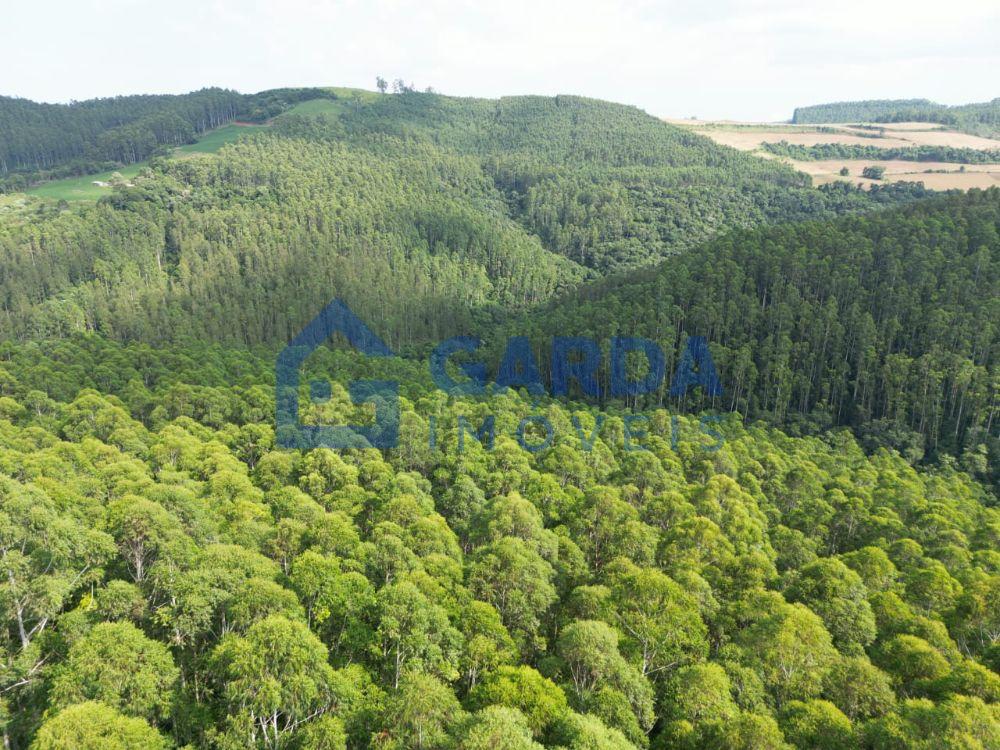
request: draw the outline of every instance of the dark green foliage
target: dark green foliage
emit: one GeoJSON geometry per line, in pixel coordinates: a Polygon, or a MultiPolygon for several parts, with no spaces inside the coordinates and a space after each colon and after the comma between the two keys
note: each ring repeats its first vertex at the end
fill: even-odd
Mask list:
{"type": "Polygon", "coordinates": [[[82,327],[116,338],[161,341],[187,337],[224,342],[254,343],[286,341],[335,295],[346,299],[364,319],[384,322],[379,331],[393,348],[436,339],[469,326],[472,309],[502,304],[517,307],[540,301],[586,275],[574,264],[551,254],[504,214],[502,204],[471,159],[445,154],[429,145],[376,152],[330,143],[262,137],[226,149],[220,158],[166,163],[166,173],[95,207],[52,216],[36,227],[45,233],[46,272],[41,270],[29,237],[37,228],[10,223],[0,228],[0,243],[6,252],[12,294],[22,301],[23,318],[13,326],[25,332],[58,334],[82,327]]]}
{"type": "Polygon", "coordinates": [[[717,146],[708,139],[663,123],[636,109],[578,97],[511,97],[498,100],[457,100],[432,95],[410,94],[385,98],[341,120],[348,133],[386,132],[481,156],[485,170],[505,196],[515,218],[540,238],[547,249],[602,272],[645,264],[692,246],[722,228],[829,215],[870,206],[863,195],[835,195],[807,190],[808,178],[781,165],[717,146]]]}
{"type": "MultiPolygon", "coordinates": [[[[278,114],[304,98],[335,97],[331,93],[310,89],[280,89],[245,96],[234,91],[212,88],[178,96],[166,95],[124,96],[63,104],[42,104],[23,99],[0,97],[0,189],[9,174],[16,173],[22,182],[41,172],[48,178],[106,170],[109,164],[133,164],[146,159],[162,146],[175,146],[192,142],[197,135],[240,118],[261,121],[278,114]]],[[[8,186],[19,187],[15,180],[8,186]]]]}
{"type": "Polygon", "coordinates": [[[952,106],[941,105],[925,99],[901,100],[875,100],[826,104],[796,108],[792,121],[797,124],[866,122],[885,123],[914,121],[936,123],[984,136],[992,136],[1000,133],[1000,97],[989,102],[952,106]]]}
{"type": "MultiPolygon", "coordinates": [[[[711,400],[696,388],[676,405],[696,409],[715,407],[811,429],[840,424],[855,427],[869,446],[893,445],[913,460],[943,452],[961,456],[970,446],[993,445],[998,416],[997,387],[1000,308],[1000,189],[944,197],[894,211],[827,222],[813,222],[732,233],[667,262],[655,271],[601,281],[514,323],[502,332],[535,333],[542,342],[554,335],[589,335],[605,341],[612,335],[645,335],[658,341],[666,352],[668,374],[674,371],[688,335],[706,336],[723,384],[724,396],[711,400]]],[[[646,403],[666,403],[669,380],[646,403]]]]}
{"type": "Polygon", "coordinates": [[[967,164],[994,164],[1000,162],[1000,151],[978,150],[973,148],[931,145],[886,148],[875,145],[868,145],[833,143],[824,143],[806,146],[781,141],[777,143],[763,143],[762,148],[770,153],[803,161],[847,159],[888,160],[900,160],[920,162],[945,162],[967,164]]]}
{"type": "Polygon", "coordinates": [[[926,114],[937,111],[944,107],[926,99],[902,99],[898,100],[868,100],[814,105],[795,108],[792,120],[795,124],[900,121],[895,119],[899,112],[914,116],[906,116],[901,120],[921,119],[916,113],[926,114]]]}
{"type": "Polygon", "coordinates": [[[10,336],[49,337],[91,329],[111,338],[161,343],[186,338],[241,344],[284,342],[334,296],[342,297],[357,313],[377,326],[391,347],[414,347],[453,333],[467,333],[499,310],[534,306],[604,271],[649,265],[729,228],[859,211],[921,197],[922,187],[868,193],[841,187],[813,190],[791,169],[724,148],[627,107],[571,97],[464,100],[416,93],[368,100],[333,117],[281,116],[270,131],[225,148],[217,156],[182,160],[160,159],[98,204],[66,210],[45,202],[0,219],[0,292],[6,305],[0,331],[10,336]]]}

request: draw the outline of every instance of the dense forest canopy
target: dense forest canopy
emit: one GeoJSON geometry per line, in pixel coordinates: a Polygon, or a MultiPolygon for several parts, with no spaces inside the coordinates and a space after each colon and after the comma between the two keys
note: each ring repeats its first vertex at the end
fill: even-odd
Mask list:
{"type": "MultiPolygon", "coordinates": [[[[925,452],[970,453],[971,460],[1000,466],[1000,446],[996,438],[1000,404],[1000,190],[995,188],[929,200],[889,211],[823,222],[805,222],[730,233],[666,262],[653,273],[644,272],[592,284],[512,323],[509,329],[543,338],[571,333],[605,339],[614,335],[645,335],[658,341],[667,353],[667,372],[675,368],[688,335],[707,337],[726,392],[723,398],[686,398],[687,408],[726,408],[788,424],[851,425],[877,445],[893,445],[916,460],[925,452]]],[[[657,405],[665,401],[668,382],[650,398],[657,405]]]]}
{"type": "MultiPolygon", "coordinates": [[[[0,356],[0,540],[6,574],[1,584],[5,742],[13,748],[473,748],[630,750],[634,748],[837,749],[955,748],[989,750],[999,742],[1000,512],[985,489],[952,466],[922,473],[885,449],[868,456],[846,431],[805,439],[727,418],[708,436],[696,420],[651,410],[640,451],[627,449],[623,414],[566,403],[536,403],[512,393],[487,399],[450,401],[411,378],[402,405],[403,438],[398,449],[291,452],[274,448],[269,360],[212,346],[159,350],[89,338],[6,346],[0,356]],[[542,412],[556,433],[548,448],[525,451],[512,436],[520,419],[542,412]],[[492,448],[469,435],[459,450],[457,417],[478,425],[489,414],[497,421],[492,448]]],[[[371,361],[324,349],[310,367],[339,379],[370,375],[371,361]]],[[[304,418],[337,423],[356,418],[342,386],[304,418]]],[[[387,371],[403,377],[410,364],[389,362],[387,371]]]]}
{"type": "Polygon", "coordinates": [[[182,121],[209,100],[222,117],[267,120],[269,126],[213,153],[180,158],[156,152],[135,178],[92,203],[3,195],[0,215],[0,730],[8,750],[975,750],[1000,748],[1000,364],[1000,189],[934,197],[918,185],[810,187],[807,176],[668,125],[633,108],[574,96],[458,99],[398,87],[395,96],[292,89],[247,96],[212,89],[183,97],[130,97],[58,108],[2,101],[22,148],[78,148],[51,161],[112,157],[91,150],[172,110],[182,121]],[[529,336],[540,347],[560,336],[645,336],[662,346],[672,373],[690,336],[706,337],[723,392],[586,399],[490,388],[475,397],[435,389],[425,354],[455,333],[483,339],[478,357],[490,369],[509,335],[529,336]],[[398,356],[366,358],[334,341],[311,354],[301,372],[300,419],[307,425],[366,424],[372,411],[351,401],[350,383],[360,379],[398,382],[400,422],[396,448],[282,450],[275,438],[275,353],[335,296],[341,298],[398,356]]]}
{"type": "Polygon", "coordinates": [[[183,95],[156,95],[124,96],[63,104],[46,104],[0,95],[0,187],[9,173],[39,173],[61,168],[65,174],[81,174],[114,164],[125,165],[143,161],[161,147],[189,143],[198,135],[239,118],[259,122],[282,112],[295,102],[333,94],[315,89],[279,89],[246,96],[230,90],[211,88],[183,95]]]}
{"type": "Polygon", "coordinates": [[[898,100],[867,100],[831,103],[799,107],[794,110],[792,122],[800,124],[805,123],[818,123],[871,122],[891,121],[898,112],[934,112],[942,110],[946,107],[926,99],[900,99],[898,100]]]}
{"type": "Polygon", "coordinates": [[[1000,135],[1000,97],[988,102],[951,106],[938,104],[925,99],[901,100],[872,100],[823,104],[796,108],[791,122],[798,124],[868,122],[882,123],[903,122],[924,122],[937,123],[982,136],[992,137],[1000,135]]]}
{"type": "Polygon", "coordinates": [[[94,205],[31,203],[0,218],[0,330],[6,336],[51,337],[88,329],[119,340],[172,341],[184,336],[243,345],[286,341],[333,296],[343,297],[363,318],[376,321],[393,349],[419,346],[452,333],[468,333],[475,312],[529,307],[598,274],[648,265],[687,249],[728,228],[857,212],[922,197],[921,186],[893,187],[871,193],[839,187],[815,191],[790,167],[757,159],[666,124],[629,107],[573,97],[472,100],[412,93],[356,101],[335,117],[284,115],[266,132],[247,137],[210,158],[155,159],[132,183],[94,205]]]}
{"type": "Polygon", "coordinates": [[[807,146],[780,141],[762,143],[761,148],[773,154],[806,161],[840,159],[900,160],[922,162],[942,162],[966,164],[995,164],[1000,162],[1000,150],[983,150],[964,147],[929,145],[894,147],[881,147],[877,145],[869,145],[834,143],[824,143],[807,146]]]}

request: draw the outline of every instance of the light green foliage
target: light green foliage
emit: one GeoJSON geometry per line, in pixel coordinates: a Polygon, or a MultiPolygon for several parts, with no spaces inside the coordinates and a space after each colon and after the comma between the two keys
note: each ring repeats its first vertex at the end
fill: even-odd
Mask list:
{"type": "Polygon", "coordinates": [[[474,687],[482,674],[496,669],[503,664],[516,662],[516,646],[504,626],[496,609],[485,602],[472,601],[461,617],[461,627],[464,646],[461,661],[461,669],[470,689],[474,687]]]}
{"type": "Polygon", "coordinates": [[[53,677],[50,700],[54,706],[61,707],[86,701],[98,701],[123,713],[152,721],[163,720],[169,715],[178,671],[166,646],[150,639],[130,623],[100,623],[70,648],[65,661],[53,677]]]}
{"type": "Polygon", "coordinates": [[[857,747],[851,722],[838,708],[828,701],[818,700],[804,701],[791,701],[783,710],[780,722],[785,738],[796,747],[807,747],[816,750],[852,750],[857,747]]]}
{"type": "Polygon", "coordinates": [[[625,736],[615,729],[607,727],[599,718],[586,714],[573,714],[568,715],[561,724],[556,735],[557,746],[564,746],[569,750],[635,750],[635,746],[627,740],[625,736]]]}
{"type": "Polygon", "coordinates": [[[654,719],[652,687],[636,668],[629,664],[618,651],[618,637],[614,630],[604,622],[583,620],[575,622],[564,628],[556,645],[556,652],[563,663],[566,675],[573,688],[572,694],[578,709],[598,716],[607,724],[619,730],[635,744],[646,744],[646,734],[652,727],[654,719]]]}
{"type": "Polygon", "coordinates": [[[641,666],[642,673],[654,679],[688,661],[704,657],[706,649],[706,632],[694,596],[659,570],[651,568],[641,569],[626,561],[615,561],[606,572],[611,594],[613,619],[623,636],[625,648],[641,666]]]}
{"type": "Polygon", "coordinates": [[[325,715],[308,723],[300,730],[301,738],[298,742],[298,746],[305,750],[347,750],[347,738],[342,722],[339,718],[329,715],[325,715]]]}
{"type": "Polygon", "coordinates": [[[95,201],[104,196],[113,194],[112,180],[115,176],[119,176],[126,181],[130,181],[139,175],[144,165],[140,163],[126,167],[122,167],[118,169],[49,181],[45,182],[26,191],[28,195],[54,200],[77,201],[95,201]]]}
{"type": "Polygon", "coordinates": [[[169,746],[167,740],[153,728],[141,719],[127,717],[101,703],[87,702],[67,707],[56,714],[42,725],[31,745],[31,750],[166,750],[169,746]]]}
{"type": "Polygon", "coordinates": [[[866,657],[844,657],[839,660],[826,675],[824,682],[823,695],[852,720],[864,720],[882,715],[894,705],[895,697],[889,676],[870,663],[866,657]]]}
{"type": "Polygon", "coordinates": [[[995,705],[988,705],[976,698],[956,697],[937,704],[922,699],[906,700],[896,712],[891,713],[865,727],[865,745],[873,750],[894,750],[901,747],[910,750],[989,750],[1000,745],[1000,709],[995,705]]]}
{"type": "Polygon", "coordinates": [[[948,661],[940,652],[923,639],[912,635],[897,635],[880,645],[876,654],[878,661],[884,669],[892,674],[898,688],[906,694],[912,695],[914,691],[919,691],[923,685],[931,681],[943,678],[949,671],[948,661]]]}
{"type": "Polygon", "coordinates": [[[383,668],[389,682],[396,688],[405,671],[415,671],[438,675],[446,679],[458,677],[456,668],[461,639],[460,633],[450,625],[446,609],[431,603],[414,583],[404,580],[384,586],[378,594],[376,605],[380,624],[375,634],[374,652],[383,662],[383,668]]]}
{"type": "Polygon", "coordinates": [[[451,733],[462,724],[463,712],[453,692],[447,685],[430,675],[416,673],[405,677],[389,702],[386,712],[387,731],[385,736],[376,738],[372,743],[374,747],[382,749],[443,750],[451,746],[451,733]]]}
{"type": "Polygon", "coordinates": [[[820,693],[823,679],[836,660],[837,654],[830,636],[817,615],[801,604],[777,604],[773,609],[739,635],[738,641],[744,650],[746,660],[758,670],[775,701],[780,705],[788,700],[800,697],[814,697],[820,693]]]}
{"type": "Polygon", "coordinates": [[[335,675],[328,663],[326,647],[304,625],[275,615],[254,624],[243,636],[231,635],[221,641],[211,655],[212,672],[216,679],[216,692],[227,712],[227,731],[246,746],[262,744],[271,747],[285,747],[299,727],[332,707],[337,699],[334,690],[335,675]]]}
{"type": "Polygon", "coordinates": [[[867,599],[867,590],[860,576],[838,560],[826,558],[810,563],[801,569],[786,594],[790,600],[803,602],[821,617],[834,640],[834,644],[842,651],[859,652],[874,640],[876,633],[875,619],[867,599]]]}
{"type": "Polygon", "coordinates": [[[529,666],[504,666],[490,673],[469,694],[469,704],[474,707],[483,707],[493,704],[502,705],[517,709],[526,716],[529,726],[536,737],[550,731],[569,711],[567,699],[562,689],[529,666]]]}
{"type": "Polygon", "coordinates": [[[731,720],[739,713],[732,697],[730,680],[725,671],[719,664],[705,663],[682,668],[676,671],[665,690],[664,717],[675,722],[685,722],[693,726],[712,720],[726,721],[731,720]]]}
{"type": "Polygon", "coordinates": [[[543,647],[545,643],[540,634],[541,620],[557,597],[552,581],[554,574],[552,566],[524,541],[514,537],[504,537],[482,548],[475,558],[470,574],[470,585],[476,594],[497,608],[505,625],[524,650],[543,647]]]}
{"type": "Polygon", "coordinates": [[[515,709],[495,705],[482,709],[473,715],[466,730],[457,747],[461,750],[541,750],[542,746],[534,741],[526,717],[515,709]]]}
{"type": "MultiPolygon", "coordinates": [[[[517,394],[450,404],[413,381],[400,409],[417,442],[436,414],[441,442],[433,449],[415,442],[389,451],[279,451],[269,442],[267,366],[250,355],[212,348],[162,352],[92,339],[54,344],[49,354],[27,347],[8,349],[0,389],[22,407],[0,423],[0,547],[2,561],[4,731],[16,747],[112,746],[116,743],[229,748],[436,748],[741,750],[835,747],[992,749],[1000,685],[991,665],[996,510],[982,484],[945,466],[927,473],[888,451],[867,456],[851,436],[791,437],[771,428],[727,420],[723,448],[711,454],[684,442],[671,449],[671,415],[653,411],[642,458],[623,447],[621,414],[610,407],[591,452],[581,451],[565,404],[540,404],[561,434],[553,448],[531,455],[508,436],[520,419],[540,406],[517,394]],[[480,417],[494,410],[500,434],[493,452],[471,440],[462,454],[455,451],[455,411],[480,417]],[[62,718],[75,710],[95,715],[86,728],[62,718]]],[[[321,350],[315,362],[348,379],[380,374],[361,358],[321,350]]],[[[681,436],[698,432],[696,420],[679,417],[681,436]]],[[[386,373],[408,374],[399,360],[385,363],[386,373]]]]}

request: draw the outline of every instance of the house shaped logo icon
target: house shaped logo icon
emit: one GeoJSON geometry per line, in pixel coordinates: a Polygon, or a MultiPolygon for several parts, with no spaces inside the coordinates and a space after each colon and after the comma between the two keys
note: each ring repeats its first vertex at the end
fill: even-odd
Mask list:
{"type": "MultiPolygon", "coordinates": [[[[276,439],[279,447],[305,449],[324,447],[336,449],[357,448],[391,448],[397,444],[399,431],[399,383],[394,381],[362,380],[349,382],[348,389],[354,405],[369,403],[375,406],[375,419],[371,425],[306,425],[301,422],[299,412],[301,369],[307,357],[338,332],[361,354],[376,357],[391,357],[394,353],[341,301],[335,298],[278,354],[275,365],[276,387],[276,439]]],[[[329,398],[330,382],[317,380],[310,383],[310,400],[320,402],[329,398]]]]}

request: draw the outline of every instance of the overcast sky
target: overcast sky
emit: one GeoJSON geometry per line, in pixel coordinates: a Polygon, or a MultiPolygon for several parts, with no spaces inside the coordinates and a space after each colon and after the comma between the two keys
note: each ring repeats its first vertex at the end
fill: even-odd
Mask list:
{"type": "Polygon", "coordinates": [[[806,0],[695,0],[691,2],[598,2],[548,3],[538,0],[463,2],[452,0],[169,0],[155,3],[148,0],[6,0],[3,11],[3,60],[0,64],[0,93],[53,102],[130,93],[178,93],[213,85],[249,92],[281,86],[343,85],[373,88],[376,75],[407,80],[448,94],[483,96],[572,93],[634,104],[661,116],[776,120],[789,118],[794,106],[847,99],[927,97],[950,105],[1000,97],[1000,3],[996,0],[954,0],[932,3],[915,0],[842,0],[812,4],[806,0]]]}

